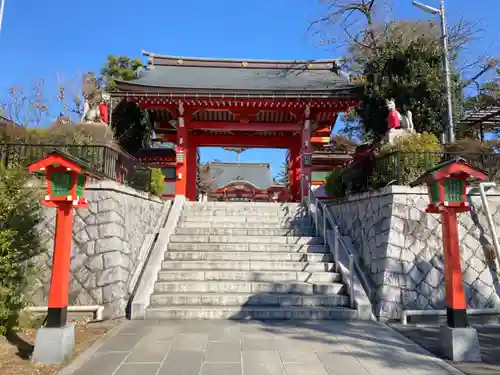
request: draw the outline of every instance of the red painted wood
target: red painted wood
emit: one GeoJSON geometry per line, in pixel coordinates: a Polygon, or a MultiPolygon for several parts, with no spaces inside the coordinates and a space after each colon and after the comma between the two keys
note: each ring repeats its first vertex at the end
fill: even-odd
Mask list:
{"type": "Polygon", "coordinates": [[[186,171],[187,175],[186,186],[186,199],[192,201],[196,201],[197,187],[197,150],[197,144],[193,140],[191,134],[188,140],[186,154],[186,171]]]}
{"type": "Polygon", "coordinates": [[[233,122],[201,121],[189,121],[189,129],[213,130],[228,131],[265,131],[288,132],[296,132],[302,130],[302,125],[298,123],[246,123],[233,122]]]}
{"type": "Polygon", "coordinates": [[[48,308],[63,308],[68,306],[68,298],[70,278],[70,267],[71,255],[72,235],[73,211],[72,202],[61,203],[58,204],[57,210],[53,257],[52,272],[48,303],[48,308]]]}
{"type": "Polygon", "coordinates": [[[177,137],[177,144],[180,149],[184,154],[184,161],[179,163],[178,161],[176,164],[176,172],[177,176],[176,187],[176,195],[186,195],[187,177],[187,170],[186,166],[187,160],[187,151],[186,147],[188,144],[188,132],[186,126],[178,127],[177,137]]]}
{"type": "Polygon", "coordinates": [[[291,136],[244,136],[220,134],[221,135],[203,134],[191,134],[190,136],[196,144],[200,146],[221,147],[242,147],[265,148],[282,148],[287,149],[291,143],[295,141],[297,137],[291,136]]]}
{"type": "Polygon", "coordinates": [[[445,283],[446,301],[447,307],[458,310],[466,310],[466,302],[462,279],[461,260],[460,254],[458,233],[457,212],[452,208],[447,208],[445,212],[443,212],[443,222],[442,226],[443,234],[445,278],[445,283]]]}
{"type": "Polygon", "coordinates": [[[36,162],[29,165],[27,170],[31,173],[38,171],[42,169],[50,167],[57,164],[63,168],[69,168],[76,173],[80,173],[82,171],[80,166],[72,161],[66,159],[62,156],[57,154],[50,154],[42,159],[36,162]]]}

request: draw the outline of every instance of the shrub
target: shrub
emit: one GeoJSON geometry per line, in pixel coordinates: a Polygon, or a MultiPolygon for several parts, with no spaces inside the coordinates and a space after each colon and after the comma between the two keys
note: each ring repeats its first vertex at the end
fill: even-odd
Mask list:
{"type": "Polygon", "coordinates": [[[0,334],[4,334],[17,323],[17,315],[26,303],[25,288],[29,283],[29,279],[33,274],[35,269],[29,260],[40,254],[43,250],[37,229],[41,219],[40,214],[39,193],[34,189],[26,188],[29,176],[25,171],[18,169],[6,169],[0,166],[0,334]]]}
{"type": "Polygon", "coordinates": [[[151,179],[149,191],[153,194],[159,196],[163,193],[164,183],[164,177],[162,172],[160,168],[151,168],[151,179]]]}
{"type": "Polygon", "coordinates": [[[113,133],[110,127],[106,125],[96,124],[72,123],[58,120],[48,128],[26,127],[7,122],[0,123],[0,143],[40,144],[82,145],[91,145],[95,144],[104,145],[110,145],[114,143],[113,133]]]}
{"type": "Polygon", "coordinates": [[[345,190],[345,186],[342,179],[341,175],[344,170],[343,168],[337,168],[332,171],[328,176],[325,183],[325,190],[328,196],[333,197],[338,197],[336,198],[344,197],[346,192],[345,190]]]}
{"type": "Polygon", "coordinates": [[[442,146],[437,137],[433,134],[424,132],[425,133],[417,133],[404,137],[397,138],[393,144],[387,144],[382,146],[379,150],[375,170],[372,177],[372,185],[382,186],[396,180],[400,184],[405,185],[419,177],[428,169],[438,164],[441,160],[443,151],[442,146]]]}

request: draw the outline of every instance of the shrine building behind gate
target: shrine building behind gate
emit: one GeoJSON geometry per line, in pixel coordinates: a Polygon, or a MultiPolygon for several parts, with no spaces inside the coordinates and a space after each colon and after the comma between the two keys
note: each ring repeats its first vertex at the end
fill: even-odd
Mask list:
{"type": "Polygon", "coordinates": [[[175,154],[175,177],[175,195],[185,195],[188,200],[197,200],[197,149],[204,146],[221,147],[275,148],[287,149],[289,154],[289,168],[290,200],[297,201],[307,194],[312,178],[314,148],[329,143],[329,136],[339,113],[347,111],[358,104],[355,93],[357,88],[340,69],[334,60],[315,61],[243,60],[175,57],[143,52],[148,58],[147,69],[133,81],[117,81],[117,91],[111,94],[113,101],[120,100],[132,101],[149,111],[157,136],[176,145],[175,154]]]}

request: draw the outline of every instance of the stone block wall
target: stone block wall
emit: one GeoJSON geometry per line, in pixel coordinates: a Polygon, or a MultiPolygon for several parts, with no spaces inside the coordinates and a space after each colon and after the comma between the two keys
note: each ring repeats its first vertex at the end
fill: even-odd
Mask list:
{"type": "MultiPolygon", "coordinates": [[[[74,210],[72,251],[71,258],[71,275],[69,305],[105,305],[105,317],[117,317],[124,316],[130,293],[134,286],[129,284],[136,281],[133,275],[137,267],[142,267],[148,250],[144,248],[143,243],[154,234],[165,218],[168,211],[168,203],[146,193],[140,192],[112,181],[103,181],[89,186],[86,193],[89,203],[88,209],[78,209],[74,210]]],[[[48,296],[52,259],[56,209],[43,207],[42,211],[44,218],[39,230],[48,251],[36,260],[40,270],[38,284],[35,288],[34,304],[45,305],[48,296]]]]}
{"type": "MultiPolygon", "coordinates": [[[[424,213],[428,203],[427,189],[392,186],[376,192],[356,195],[331,204],[329,208],[336,219],[341,233],[350,236],[359,256],[359,262],[376,287],[374,299],[375,313],[382,320],[400,317],[401,309],[445,309],[444,291],[441,219],[440,215],[424,213]]],[[[500,307],[500,283],[489,229],[480,197],[477,192],[469,191],[469,200],[472,206],[471,212],[459,214],[459,234],[462,258],[462,266],[464,285],[468,306],[475,308],[500,307]]],[[[488,202],[497,230],[500,235],[500,190],[490,191],[488,193],[488,202]]]]}

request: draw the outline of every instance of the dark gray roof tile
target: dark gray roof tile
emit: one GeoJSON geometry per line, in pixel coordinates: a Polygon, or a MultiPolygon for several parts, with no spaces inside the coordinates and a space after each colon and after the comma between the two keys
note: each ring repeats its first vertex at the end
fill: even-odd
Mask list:
{"type": "Polygon", "coordinates": [[[212,162],[208,164],[210,169],[210,173],[217,188],[220,188],[226,186],[231,183],[244,182],[244,181],[250,183],[260,189],[266,189],[273,184],[273,180],[271,171],[269,164],[253,163],[226,163],[212,162]]]}

